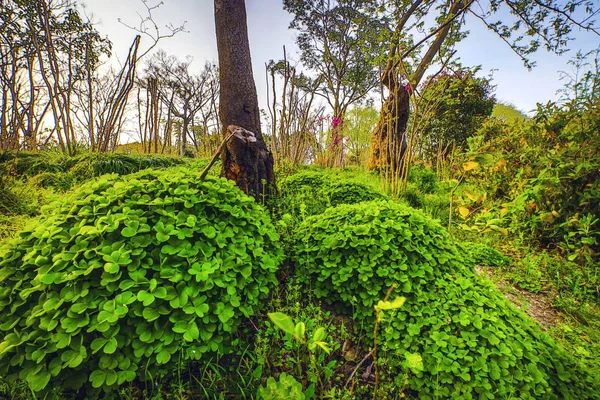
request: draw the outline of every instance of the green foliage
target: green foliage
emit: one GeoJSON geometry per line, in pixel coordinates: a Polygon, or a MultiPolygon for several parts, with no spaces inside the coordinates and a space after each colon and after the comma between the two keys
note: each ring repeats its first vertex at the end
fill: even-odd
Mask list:
{"type": "Polygon", "coordinates": [[[354,204],[362,202],[377,200],[382,200],[387,199],[385,195],[375,190],[368,186],[359,183],[349,182],[336,182],[331,184],[322,191],[324,197],[328,199],[331,206],[335,206],[343,204],[354,204]]]}
{"type": "Polygon", "coordinates": [[[550,105],[539,108],[537,116],[531,120],[509,124],[489,121],[470,143],[471,153],[486,151],[493,155],[495,162],[472,175],[471,184],[476,185],[479,192],[486,192],[493,203],[486,203],[486,209],[495,210],[496,218],[501,218],[512,231],[527,241],[536,242],[548,247],[560,246],[570,259],[583,264],[592,264],[597,260],[600,249],[600,188],[600,160],[598,153],[600,146],[598,131],[600,124],[600,110],[596,107],[584,109],[561,109],[550,105]]]}
{"type": "Polygon", "coordinates": [[[397,379],[396,386],[401,387],[407,354],[421,354],[424,372],[414,371],[407,379],[406,388],[423,399],[442,398],[492,398],[518,396],[522,398],[598,398],[599,389],[585,371],[578,369],[574,360],[559,347],[520,311],[509,305],[502,295],[489,282],[480,280],[450,241],[444,229],[417,210],[389,202],[373,202],[331,208],[321,215],[307,218],[298,229],[293,257],[300,280],[320,298],[368,325],[374,324],[374,305],[395,285],[393,296],[403,296],[407,298],[402,308],[387,312],[381,326],[378,340],[381,344],[380,363],[397,379]]]}
{"type": "Polygon", "coordinates": [[[6,154],[2,159],[2,165],[13,170],[17,176],[36,177],[33,181],[44,187],[50,186],[67,191],[75,184],[104,174],[113,173],[124,175],[140,171],[147,168],[165,168],[183,164],[185,161],[179,158],[154,155],[131,155],[119,153],[87,153],[73,157],[57,152],[45,151],[47,152],[22,152],[11,154],[6,154]]]}
{"type": "Polygon", "coordinates": [[[319,195],[323,189],[331,183],[331,178],[324,174],[319,172],[302,172],[285,178],[280,184],[281,192],[281,197],[278,202],[277,207],[281,210],[295,216],[314,215],[323,212],[329,205],[327,201],[319,195]]]}
{"type": "Polygon", "coordinates": [[[572,66],[574,71],[570,73],[564,71],[560,72],[560,79],[565,81],[564,88],[558,91],[561,95],[561,101],[569,105],[569,107],[579,109],[585,109],[596,104],[600,101],[600,47],[587,53],[579,52],[567,63],[572,66]]]}
{"type": "Polygon", "coordinates": [[[421,150],[425,159],[433,162],[439,155],[446,156],[452,150],[452,146],[461,147],[466,146],[467,138],[474,135],[484,121],[492,112],[495,100],[492,94],[493,88],[489,78],[476,78],[473,72],[467,71],[452,73],[446,71],[426,81],[423,86],[421,97],[427,104],[424,112],[415,117],[425,122],[418,129],[421,150]]]}
{"type": "Polygon", "coordinates": [[[75,186],[78,182],[77,178],[73,174],[69,173],[61,172],[43,172],[36,175],[31,179],[31,183],[39,187],[48,188],[52,188],[60,192],[65,192],[75,186]]]}
{"type": "Polygon", "coordinates": [[[385,195],[374,188],[358,182],[338,181],[326,174],[319,172],[303,172],[290,176],[281,182],[281,197],[278,206],[283,212],[288,212],[295,216],[307,216],[320,214],[328,207],[343,204],[353,204],[366,201],[387,199],[385,195]]]}
{"type": "Polygon", "coordinates": [[[366,166],[368,159],[368,152],[371,139],[371,135],[379,119],[379,113],[373,106],[365,106],[361,107],[355,107],[348,111],[344,117],[343,126],[343,136],[349,139],[345,144],[348,152],[348,160],[352,163],[356,165],[366,166]]]}
{"type": "Polygon", "coordinates": [[[43,216],[29,224],[19,235],[0,248],[0,375],[11,380],[25,379],[36,392],[54,386],[110,389],[135,379],[160,376],[177,359],[199,359],[208,353],[229,351],[230,340],[243,318],[253,315],[276,284],[275,273],[282,258],[277,235],[264,211],[229,181],[211,178],[201,182],[196,171],[179,170],[161,171],[148,170],[125,177],[107,175],[80,188],[63,201],[48,206],[43,216]]]}
{"type": "Polygon", "coordinates": [[[259,399],[270,400],[303,400],[307,398],[303,391],[302,384],[297,381],[294,377],[283,372],[276,381],[273,377],[269,377],[266,383],[266,386],[259,388],[257,395],[259,399]]]}
{"type": "Polygon", "coordinates": [[[284,9],[294,16],[289,28],[299,30],[296,42],[301,52],[301,60],[304,66],[317,72],[317,93],[326,98],[331,105],[336,104],[333,111],[335,119],[341,117],[350,105],[361,102],[371,90],[379,85],[379,78],[374,61],[388,49],[385,39],[390,37],[390,29],[376,18],[376,11],[364,0],[340,0],[333,2],[322,0],[307,1],[291,0],[283,0],[284,9]]]}
{"type": "Polygon", "coordinates": [[[277,312],[273,313],[269,313],[268,315],[272,322],[285,333],[290,335],[300,342],[307,345],[307,347],[310,351],[314,351],[318,347],[320,348],[328,354],[332,351],[325,341],[327,337],[327,333],[323,327],[317,328],[314,333],[308,335],[309,339],[307,341],[306,326],[302,321],[295,324],[291,317],[281,312],[277,312]]]}
{"type": "Polygon", "coordinates": [[[504,276],[516,286],[534,293],[541,292],[556,291],[558,296],[555,302],[559,303],[566,299],[570,299],[577,302],[584,303],[591,300],[597,300],[600,287],[600,266],[596,265],[583,266],[564,258],[559,255],[533,249],[526,249],[515,256],[511,264],[503,267],[504,276]]]}
{"type": "Polygon", "coordinates": [[[438,188],[438,179],[434,171],[420,164],[417,164],[410,167],[408,180],[415,183],[420,192],[427,194],[434,193],[438,188]]]}
{"type": "Polygon", "coordinates": [[[508,264],[510,260],[496,249],[488,245],[482,243],[463,242],[458,245],[462,251],[465,258],[472,261],[474,265],[481,265],[494,267],[495,266],[502,266],[508,264]]]}
{"type": "Polygon", "coordinates": [[[276,311],[268,314],[269,318],[261,321],[254,351],[262,373],[266,373],[266,376],[275,376],[282,371],[299,378],[303,384],[308,398],[324,398],[343,381],[346,370],[344,361],[339,358],[339,351],[345,341],[351,341],[347,325],[334,323],[335,316],[320,306],[311,294],[293,280],[289,280],[283,287],[279,297],[273,299],[270,305],[276,311]]]}
{"type": "Polygon", "coordinates": [[[519,120],[524,120],[528,118],[523,112],[519,110],[513,104],[502,102],[498,102],[500,103],[495,104],[491,115],[501,121],[510,123],[515,122],[519,120]]]}

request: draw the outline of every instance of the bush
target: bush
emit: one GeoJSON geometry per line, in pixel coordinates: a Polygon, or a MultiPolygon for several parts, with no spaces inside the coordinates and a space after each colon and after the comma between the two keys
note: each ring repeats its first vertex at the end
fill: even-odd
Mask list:
{"type": "Polygon", "coordinates": [[[435,172],[421,165],[415,165],[410,168],[409,173],[409,181],[415,183],[421,192],[426,194],[433,193],[437,190],[438,184],[438,180],[435,172]]]}
{"type": "Polygon", "coordinates": [[[374,202],[331,208],[320,216],[307,218],[297,231],[294,259],[300,280],[314,291],[315,296],[333,304],[353,315],[356,320],[374,324],[374,305],[387,294],[389,287],[395,287],[392,296],[406,296],[404,307],[394,311],[386,311],[379,335],[381,346],[380,362],[396,379],[397,387],[402,386],[405,368],[404,359],[407,354],[421,354],[425,370],[410,375],[405,386],[421,399],[444,398],[537,398],[598,398],[599,391],[589,376],[578,368],[573,360],[520,311],[510,305],[491,283],[479,279],[450,241],[448,234],[441,226],[418,211],[405,206],[387,202],[374,202]]]}
{"type": "Polygon", "coordinates": [[[278,201],[277,207],[279,212],[302,216],[307,215],[314,215],[322,213],[329,205],[328,199],[324,197],[322,190],[331,183],[331,178],[320,172],[303,172],[289,177],[283,180],[280,185],[281,197],[278,201]]]}
{"type": "Polygon", "coordinates": [[[67,191],[77,184],[77,180],[74,175],[70,173],[60,172],[43,172],[31,178],[31,182],[36,186],[46,188],[51,187],[60,192],[64,192],[67,191]]]}
{"type": "Polygon", "coordinates": [[[560,247],[571,261],[576,261],[582,265],[592,265],[598,261],[600,252],[600,159],[600,136],[597,131],[600,124],[600,109],[595,104],[583,109],[560,108],[550,105],[540,106],[535,118],[510,124],[493,121],[484,124],[478,136],[471,138],[469,145],[472,154],[487,152],[494,156],[495,163],[473,173],[472,184],[477,186],[479,193],[486,192],[489,199],[497,199],[496,204],[485,203],[485,209],[495,209],[513,232],[529,242],[537,243],[549,248],[560,247]]]}
{"type": "Polygon", "coordinates": [[[362,202],[378,200],[385,200],[386,196],[370,187],[359,183],[349,182],[337,182],[331,184],[322,190],[324,197],[328,198],[330,206],[335,206],[343,204],[356,204],[362,202]]]}
{"type": "Polygon", "coordinates": [[[64,201],[48,206],[45,215],[31,223],[16,237],[0,248],[0,375],[10,379],[26,379],[35,392],[49,388],[49,382],[69,388],[90,387],[108,390],[126,382],[161,375],[178,360],[199,359],[208,352],[226,352],[231,338],[243,319],[254,314],[276,283],[275,273],[282,258],[277,236],[266,213],[250,198],[225,179],[198,180],[198,172],[181,170],[159,171],[149,170],[125,177],[108,175],[80,188],[64,201]]]}
{"type": "Polygon", "coordinates": [[[492,266],[490,267],[507,265],[510,260],[497,250],[492,247],[482,243],[463,242],[459,244],[459,248],[463,251],[466,259],[472,261],[473,265],[477,265],[492,266]]]}
{"type": "Polygon", "coordinates": [[[339,182],[332,179],[331,177],[320,172],[303,172],[291,176],[282,181],[281,186],[281,198],[279,203],[279,207],[282,212],[286,212],[296,215],[307,216],[320,214],[328,207],[343,204],[353,204],[366,201],[383,200],[387,198],[384,194],[364,184],[356,182],[339,182]]]}

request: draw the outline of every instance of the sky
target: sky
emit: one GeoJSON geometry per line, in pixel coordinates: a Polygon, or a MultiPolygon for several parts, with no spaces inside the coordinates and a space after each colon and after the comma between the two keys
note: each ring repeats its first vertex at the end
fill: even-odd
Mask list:
{"type": "MultiPolygon", "coordinates": [[[[496,36],[475,20],[467,20],[467,27],[472,34],[457,46],[457,54],[464,66],[482,66],[480,75],[488,75],[493,71],[493,82],[496,86],[496,99],[510,103],[526,113],[536,109],[536,104],[559,99],[556,93],[565,83],[559,80],[559,71],[573,71],[567,62],[579,50],[586,52],[600,47],[600,37],[590,33],[574,30],[572,36],[576,39],[569,46],[572,50],[560,56],[541,50],[531,57],[538,65],[529,72],[517,55],[496,36]]],[[[212,0],[163,0],[163,4],[152,13],[162,34],[170,32],[164,27],[169,23],[178,26],[185,22],[186,31],[160,41],[157,47],[184,60],[188,55],[194,59],[192,67],[200,71],[206,61],[217,62],[217,54],[212,0]]],[[[254,73],[260,104],[266,106],[265,63],[272,59],[278,60],[283,58],[283,45],[288,55],[288,60],[298,61],[300,57],[295,41],[295,31],[287,29],[293,17],[283,10],[282,0],[246,0],[249,39],[254,73]]],[[[97,22],[97,29],[113,42],[113,54],[123,60],[136,34],[117,20],[130,25],[139,25],[141,16],[147,15],[143,0],[84,0],[83,4],[87,15],[97,22]]],[[[141,46],[145,48],[152,42],[143,36],[141,46]]],[[[159,0],[147,0],[147,5],[155,5],[159,0]]]]}

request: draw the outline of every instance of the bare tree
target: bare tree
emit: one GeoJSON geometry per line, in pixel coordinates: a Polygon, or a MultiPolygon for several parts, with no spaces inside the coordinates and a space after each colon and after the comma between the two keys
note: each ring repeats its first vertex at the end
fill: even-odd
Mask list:
{"type": "MultiPolygon", "coordinates": [[[[146,90],[151,90],[151,82],[156,85],[155,91],[162,104],[166,106],[170,115],[181,120],[182,124],[181,134],[179,140],[179,152],[182,156],[186,150],[188,138],[192,139],[197,149],[198,145],[196,136],[190,136],[196,115],[202,110],[208,108],[210,102],[214,100],[214,86],[210,79],[215,77],[213,72],[214,66],[209,63],[206,64],[203,71],[197,75],[190,73],[191,58],[184,62],[180,62],[176,57],[168,55],[161,49],[149,59],[146,70],[148,86],[146,90]]],[[[211,114],[208,110],[203,115],[207,124],[211,114]]]]}

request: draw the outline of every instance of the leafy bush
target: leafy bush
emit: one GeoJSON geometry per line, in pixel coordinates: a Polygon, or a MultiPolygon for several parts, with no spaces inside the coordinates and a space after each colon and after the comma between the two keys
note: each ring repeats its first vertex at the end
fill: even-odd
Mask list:
{"type": "Polygon", "coordinates": [[[271,377],[269,377],[266,384],[266,387],[260,387],[257,394],[259,399],[270,400],[304,400],[306,397],[301,384],[294,377],[284,372],[280,374],[278,381],[271,377]]]}
{"type": "Polygon", "coordinates": [[[322,190],[323,195],[328,199],[331,206],[335,206],[343,204],[354,204],[367,201],[380,200],[385,200],[386,196],[370,187],[359,183],[349,182],[335,182],[337,183],[332,183],[327,187],[322,190]]]}
{"type": "Polygon", "coordinates": [[[371,187],[361,183],[344,181],[340,182],[321,172],[303,172],[291,176],[283,180],[281,184],[281,197],[278,206],[282,213],[286,212],[294,215],[305,216],[316,215],[324,212],[327,207],[343,204],[353,204],[361,202],[386,199],[385,195],[371,187]]]}
{"type": "Polygon", "coordinates": [[[34,391],[42,391],[51,383],[69,388],[90,387],[108,390],[126,382],[161,375],[175,360],[199,359],[208,352],[226,352],[230,338],[244,318],[252,315],[276,284],[275,272],[282,257],[277,236],[265,212],[231,182],[221,179],[199,180],[197,172],[182,170],[158,171],[149,170],[125,177],[108,175],[81,187],[65,200],[47,207],[45,215],[31,223],[16,237],[0,248],[0,375],[12,379],[26,379],[34,391]]]}
{"type": "Polygon", "coordinates": [[[404,198],[409,205],[415,208],[420,208],[423,206],[421,196],[421,192],[415,183],[409,182],[407,186],[406,190],[404,194],[404,198]]]}
{"type": "Polygon", "coordinates": [[[418,164],[411,167],[409,173],[409,181],[414,182],[422,193],[427,193],[425,194],[433,193],[437,190],[438,184],[438,180],[435,172],[429,169],[424,166],[418,164]]]}
{"type": "Polygon", "coordinates": [[[382,324],[379,337],[382,349],[379,361],[393,372],[398,387],[402,386],[405,367],[403,363],[406,354],[421,354],[425,370],[408,377],[406,387],[423,399],[442,398],[504,398],[515,396],[522,398],[598,398],[598,388],[570,357],[520,311],[510,305],[491,283],[479,279],[450,241],[447,233],[441,226],[418,211],[405,206],[387,202],[373,202],[331,208],[317,217],[307,218],[297,231],[294,259],[300,280],[314,291],[315,296],[336,305],[340,309],[352,314],[355,320],[374,324],[374,305],[383,298],[390,287],[395,287],[392,296],[406,296],[406,301],[401,309],[388,312],[388,318],[382,324]]]}
{"type": "Polygon", "coordinates": [[[447,224],[449,219],[450,207],[450,195],[447,193],[433,193],[429,194],[421,195],[420,200],[422,211],[433,218],[439,219],[442,224],[447,224]]]}
{"type": "Polygon", "coordinates": [[[77,184],[77,180],[74,175],[70,173],[60,172],[43,172],[31,178],[31,182],[37,186],[46,188],[51,187],[57,190],[57,191],[64,192],[70,189],[77,184]]]}
{"type": "Polygon", "coordinates": [[[482,243],[464,242],[459,244],[459,248],[461,248],[466,259],[472,261],[473,265],[496,266],[502,266],[508,264],[510,260],[497,250],[490,246],[482,243]]]}
{"type": "Polygon", "coordinates": [[[560,108],[553,105],[539,108],[535,118],[510,124],[493,121],[484,124],[478,135],[469,141],[471,153],[487,152],[493,154],[496,162],[474,174],[472,183],[479,186],[479,192],[486,192],[497,204],[486,204],[485,209],[495,209],[515,234],[521,235],[526,241],[539,243],[550,248],[560,246],[571,260],[575,260],[582,264],[594,264],[600,253],[600,168],[600,136],[597,131],[600,124],[600,110],[595,104],[583,109],[560,108]]]}
{"type": "Polygon", "coordinates": [[[323,212],[329,205],[327,199],[323,197],[322,190],[331,183],[331,178],[320,172],[303,172],[288,177],[280,183],[281,197],[278,202],[277,207],[282,213],[287,212],[293,215],[315,215],[323,212]]]}

